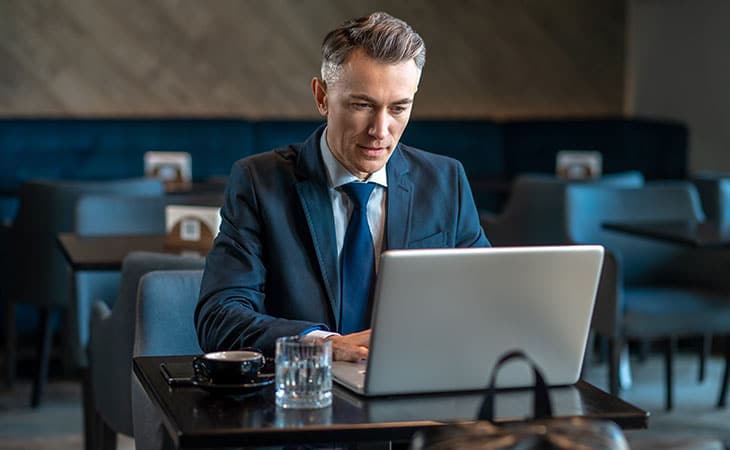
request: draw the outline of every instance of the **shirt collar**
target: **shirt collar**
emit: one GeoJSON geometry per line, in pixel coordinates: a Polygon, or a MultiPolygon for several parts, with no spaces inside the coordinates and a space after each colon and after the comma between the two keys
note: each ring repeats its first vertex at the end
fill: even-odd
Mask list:
{"type": "MultiPolygon", "coordinates": [[[[334,156],[327,143],[326,137],[327,129],[326,127],[321,134],[320,143],[320,150],[326,169],[329,183],[331,188],[337,188],[345,184],[355,181],[359,181],[359,179],[348,171],[334,156]]],[[[369,176],[367,181],[387,188],[387,175],[386,164],[380,169],[369,176]]]]}

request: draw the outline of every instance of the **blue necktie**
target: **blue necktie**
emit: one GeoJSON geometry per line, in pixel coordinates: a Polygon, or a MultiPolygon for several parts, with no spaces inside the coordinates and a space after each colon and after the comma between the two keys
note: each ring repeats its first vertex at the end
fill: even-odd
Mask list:
{"type": "Polygon", "coordinates": [[[374,274],[374,248],[367,218],[367,202],[375,186],[371,183],[352,182],[341,186],[353,204],[353,208],[345,236],[342,252],[341,281],[342,293],[341,334],[347,334],[367,329],[370,319],[370,296],[374,274]]]}

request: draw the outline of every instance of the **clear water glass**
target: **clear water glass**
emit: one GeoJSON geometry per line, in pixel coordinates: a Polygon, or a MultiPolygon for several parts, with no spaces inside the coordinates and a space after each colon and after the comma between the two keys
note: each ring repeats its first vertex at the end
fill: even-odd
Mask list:
{"type": "Polygon", "coordinates": [[[305,409],[322,408],[330,406],[332,402],[332,349],[330,341],[304,341],[298,336],[277,338],[276,345],[276,405],[281,408],[292,409],[305,409]]]}

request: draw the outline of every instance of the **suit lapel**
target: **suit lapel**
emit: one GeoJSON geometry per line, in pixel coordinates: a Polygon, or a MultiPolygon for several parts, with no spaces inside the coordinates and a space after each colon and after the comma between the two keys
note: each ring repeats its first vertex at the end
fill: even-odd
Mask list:
{"type": "Polygon", "coordinates": [[[305,216],[322,277],[324,287],[330,303],[332,321],[339,330],[340,293],[336,243],[331,200],[329,195],[327,178],[319,149],[319,140],[323,127],[321,127],[306,141],[300,149],[297,164],[297,172],[300,180],[296,185],[297,193],[305,216]]]}
{"type": "Polygon", "coordinates": [[[388,186],[386,222],[386,249],[405,249],[408,241],[412,210],[413,192],[413,186],[408,176],[409,165],[401,153],[400,144],[387,164],[388,186]]]}

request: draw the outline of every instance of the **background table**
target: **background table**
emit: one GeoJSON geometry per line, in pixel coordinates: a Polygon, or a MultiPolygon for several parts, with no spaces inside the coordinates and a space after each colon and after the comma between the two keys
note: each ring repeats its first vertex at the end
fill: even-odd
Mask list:
{"type": "Polygon", "coordinates": [[[705,222],[677,221],[645,221],[643,222],[608,222],[603,224],[604,228],[638,236],[674,243],[704,248],[715,247],[730,247],[730,223],[724,223],[711,221],[705,222]]]}
{"type": "Polygon", "coordinates": [[[206,254],[199,251],[167,246],[164,235],[109,236],[95,237],[80,237],[74,233],[59,233],[58,242],[65,257],[73,271],[102,270],[121,270],[122,262],[125,256],[133,251],[140,251],[159,252],[202,257],[206,254]]]}
{"type": "MultiPolygon", "coordinates": [[[[336,385],[333,390],[333,406],[317,410],[286,411],[275,406],[273,384],[249,397],[219,397],[192,386],[170,387],[159,370],[161,363],[188,370],[192,376],[191,356],[134,357],[134,372],[147,393],[162,411],[164,424],[174,444],[181,448],[255,446],[305,444],[328,442],[399,441],[408,440],[416,430],[426,427],[439,426],[448,421],[471,420],[475,417],[482,400],[482,392],[379,397],[370,399],[356,395],[336,385]]],[[[575,386],[550,388],[555,416],[565,417],[576,416],[613,420],[624,428],[647,428],[648,413],[581,380],[575,386]]],[[[519,421],[531,415],[532,393],[524,390],[511,390],[497,394],[496,413],[499,422],[519,421]]]]}

